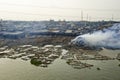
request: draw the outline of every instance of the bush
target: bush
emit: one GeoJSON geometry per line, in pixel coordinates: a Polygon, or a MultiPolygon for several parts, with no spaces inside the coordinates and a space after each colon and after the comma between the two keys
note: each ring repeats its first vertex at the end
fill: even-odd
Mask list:
{"type": "Polygon", "coordinates": [[[32,60],[31,58],[31,62],[30,60],[31,64],[32,64],[36,66],[39,66],[41,63],[41,61],[39,61],[35,58],[33,58],[32,60]]]}

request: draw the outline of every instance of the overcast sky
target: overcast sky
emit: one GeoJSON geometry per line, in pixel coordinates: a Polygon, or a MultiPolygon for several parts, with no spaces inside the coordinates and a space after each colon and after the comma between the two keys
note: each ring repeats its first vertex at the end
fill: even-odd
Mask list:
{"type": "Polygon", "coordinates": [[[86,20],[108,20],[112,19],[112,15],[114,20],[120,20],[120,0],[0,0],[0,18],[4,19],[15,20],[47,20],[51,19],[60,20],[58,19],[64,20],[62,19],[71,20],[81,20],[81,10],[83,13],[83,19],[86,20]]]}

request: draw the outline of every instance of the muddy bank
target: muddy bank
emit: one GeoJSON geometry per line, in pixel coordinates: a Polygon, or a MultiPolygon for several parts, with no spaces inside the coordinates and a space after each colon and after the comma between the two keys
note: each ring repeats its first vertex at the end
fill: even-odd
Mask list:
{"type": "Polygon", "coordinates": [[[25,45],[29,45],[27,44],[37,46],[42,46],[51,44],[56,45],[68,45],[68,43],[72,41],[70,40],[75,38],[74,37],[62,36],[41,36],[43,37],[30,38],[16,39],[0,39],[0,46],[12,46],[25,45]]]}
{"type": "Polygon", "coordinates": [[[120,54],[116,53],[117,54],[107,54],[110,53],[105,51],[111,51],[106,49],[101,49],[91,48],[93,49],[86,47],[79,47],[75,45],[70,44],[71,40],[75,37],[70,37],[56,36],[52,37],[48,36],[50,37],[40,37],[24,39],[16,40],[6,39],[8,40],[0,40],[0,58],[4,58],[17,59],[19,58],[25,61],[27,61],[29,60],[32,65],[43,67],[48,67],[48,65],[52,64],[55,60],[59,58],[65,60],[67,64],[73,67],[73,68],[80,69],[85,68],[89,68],[94,66],[93,64],[89,63],[81,62],[84,60],[98,60],[96,61],[103,60],[120,60],[120,54]],[[106,54],[104,53],[102,52],[106,52],[106,54]]]}
{"type": "Polygon", "coordinates": [[[96,61],[103,60],[116,60],[120,58],[119,54],[117,52],[117,56],[116,57],[112,57],[105,55],[104,55],[100,53],[102,51],[96,50],[86,50],[78,48],[73,47],[68,49],[66,49],[61,45],[45,45],[41,47],[40,46],[26,45],[19,45],[15,47],[10,47],[6,46],[0,47],[0,58],[7,58],[14,59],[18,59],[20,58],[22,60],[27,61],[29,60],[31,64],[36,66],[43,67],[47,67],[51,64],[57,59],[59,58],[65,60],[67,64],[71,66],[76,69],[80,69],[93,67],[94,65],[90,63],[81,62],[84,60],[98,60],[96,61]]]}

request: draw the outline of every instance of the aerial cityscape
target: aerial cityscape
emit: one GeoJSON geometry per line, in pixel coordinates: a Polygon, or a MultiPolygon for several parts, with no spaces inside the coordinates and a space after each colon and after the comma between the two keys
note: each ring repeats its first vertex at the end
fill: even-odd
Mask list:
{"type": "Polygon", "coordinates": [[[0,0],[0,80],[58,80],[114,80],[120,80],[120,36],[120,10],[119,6],[120,0],[100,0],[102,1],[96,0],[59,0],[61,1],[55,0],[14,0],[8,1],[10,0],[3,0],[5,1],[0,0]]]}

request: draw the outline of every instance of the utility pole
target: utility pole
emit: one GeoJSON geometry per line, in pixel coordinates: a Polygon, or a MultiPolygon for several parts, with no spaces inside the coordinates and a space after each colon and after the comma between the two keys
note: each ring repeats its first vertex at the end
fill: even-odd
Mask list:
{"type": "Polygon", "coordinates": [[[91,16],[89,16],[89,21],[91,21],[91,16]]]}
{"type": "Polygon", "coordinates": [[[86,21],[88,21],[88,15],[87,13],[86,21]]]}
{"type": "Polygon", "coordinates": [[[87,13],[85,24],[85,26],[87,26],[88,20],[88,15],[87,13]]]}
{"type": "Polygon", "coordinates": [[[81,11],[81,21],[83,21],[83,11],[81,11]]]}
{"type": "Polygon", "coordinates": [[[114,15],[112,14],[111,22],[112,21],[114,20],[114,15]]]}

